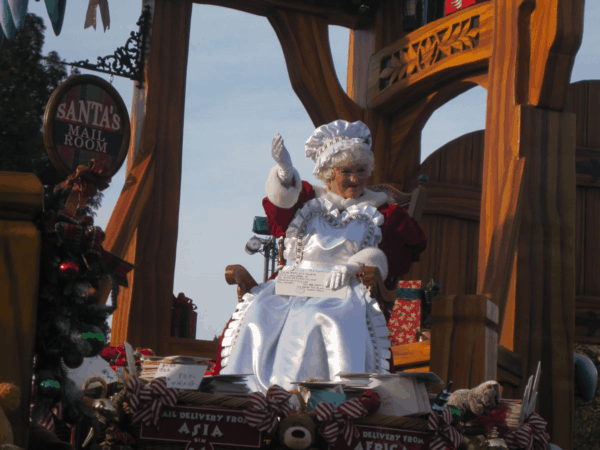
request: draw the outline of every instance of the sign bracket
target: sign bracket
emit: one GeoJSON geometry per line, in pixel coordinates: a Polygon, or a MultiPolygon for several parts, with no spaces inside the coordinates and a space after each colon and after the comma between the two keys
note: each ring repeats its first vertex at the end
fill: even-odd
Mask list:
{"type": "Polygon", "coordinates": [[[124,46],[117,48],[113,54],[97,58],[97,64],[90,63],[88,59],[76,62],[68,63],[64,63],[71,66],[118,76],[125,77],[138,82],[137,87],[141,89],[143,85],[144,69],[144,65],[146,54],[146,43],[149,32],[151,15],[150,6],[145,6],[136,25],[139,27],[138,32],[132,31],[124,46]]]}

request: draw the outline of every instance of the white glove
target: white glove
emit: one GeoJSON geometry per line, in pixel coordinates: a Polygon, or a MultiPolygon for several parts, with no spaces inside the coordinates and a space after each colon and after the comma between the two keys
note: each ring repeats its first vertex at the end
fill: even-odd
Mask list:
{"type": "Polygon", "coordinates": [[[335,290],[342,288],[348,284],[350,279],[355,276],[361,271],[361,267],[356,264],[346,264],[342,265],[335,265],[334,270],[325,277],[324,282],[325,287],[330,289],[335,290]]]}
{"type": "Polygon", "coordinates": [[[283,138],[277,133],[272,142],[272,156],[278,165],[279,166],[278,173],[278,177],[285,186],[291,184],[293,176],[293,167],[291,157],[283,142],[283,138]]]}

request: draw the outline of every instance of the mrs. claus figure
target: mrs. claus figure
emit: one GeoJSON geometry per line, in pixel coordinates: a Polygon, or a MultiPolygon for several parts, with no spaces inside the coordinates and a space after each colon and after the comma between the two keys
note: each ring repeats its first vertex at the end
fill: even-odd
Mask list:
{"type": "Polygon", "coordinates": [[[280,135],[276,135],[272,144],[272,155],[277,164],[270,172],[265,186],[267,196],[263,201],[271,235],[284,237],[286,265],[281,270],[327,272],[325,287],[335,290],[348,286],[346,298],[288,296],[276,295],[276,280],[271,280],[259,285],[243,298],[224,333],[218,363],[221,374],[255,374],[259,390],[265,391],[274,383],[291,390],[293,382],[315,377],[330,380],[339,380],[338,374],[344,372],[387,373],[390,368],[391,354],[385,318],[379,306],[357,276],[367,266],[377,266],[390,288],[398,276],[405,274],[426,246],[426,239],[419,226],[402,207],[388,203],[387,194],[366,189],[366,182],[374,167],[370,131],[364,123],[338,120],[316,129],[305,145],[306,155],[315,162],[314,175],[324,183],[321,187],[301,180],[280,135]]]}

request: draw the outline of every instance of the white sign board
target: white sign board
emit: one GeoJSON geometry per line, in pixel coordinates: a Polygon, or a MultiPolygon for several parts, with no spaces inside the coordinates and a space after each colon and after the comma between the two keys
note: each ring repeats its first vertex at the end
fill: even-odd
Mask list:
{"type": "MultiPolygon", "coordinates": [[[[81,388],[84,382],[89,378],[98,377],[102,377],[107,384],[117,382],[118,379],[116,374],[105,360],[99,356],[96,356],[92,358],[85,358],[81,366],[77,368],[73,369],[67,367],[67,376],[73,380],[77,386],[81,388]]],[[[100,384],[98,383],[91,383],[87,388],[94,388],[100,384]]]]}
{"type": "Polygon", "coordinates": [[[334,297],[344,299],[347,294],[348,286],[335,290],[329,289],[324,286],[324,280],[330,274],[327,272],[308,272],[310,271],[281,270],[276,279],[276,294],[280,295],[310,297],[334,297]]]}
{"type": "Polygon", "coordinates": [[[184,365],[180,364],[160,364],[153,378],[165,377],[167,381],[167,388],[174,388],[186,390],[198,390],[199,387],[208,366],[206,365],[194,365],[188,364],[184,365]]]}

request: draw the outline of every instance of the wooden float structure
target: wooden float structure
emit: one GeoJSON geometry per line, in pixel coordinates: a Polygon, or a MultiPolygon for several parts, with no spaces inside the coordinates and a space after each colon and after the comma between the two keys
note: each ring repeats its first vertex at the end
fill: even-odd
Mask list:
{"type": "MultiPolygon", "coordinates": [[[[584,0],[492,0],[469,7],[408,33],[404,33],[402,0],[379,1],[373,15],[363,16],[300,0],[143,0],[152,10],[152,28],[145,68],[144,89],[134,93],[131,141],[125,185],[106,230],[105,248],[137,265],[120,295],[119,308],[113,317],[112,342],[153,348],[157,354],[184,354],[215,357],[216,343],[170,337],[170,316],[174,274],[179,213],[185,84],[193,3],[216,5],[266,17],[280,39],[292,85],[316,127],[339,118],[364,121],[372,131],[377,166],[372,176],[372,184],[386,183],[406,192],[415,187],[420,172],[430,177],[422,224],[430,242],[427,250],[405,279],[437,279],[445,294],[434,301],[432,340],[393,348],[396,365],[407,370],[429,368],[445,379],[452,378],[455,387],[470,387],[489,379],[499,379],[508,397],[521,395],[527,378],[541,359],[543,375],[538,410],[547,421],[552,441],[566,450],[573,449],[573,346],[575,342],[600,343],[600,332],[576,325],[576,317],[600,313],[600,280],[594,275],[600,264],[600,190],[594,170],[600,150],[600,131],[590,125],[600,117],[600,82],[569,83],[571,69],[582,38],[584,0]],[[420,135],[428,119],[440,106],[476,85],[488,90],[486,129],[451,141],[420,163],[420,135]],[[328,42],[328,25],[351,28],[347,93],[342,90],[335,72],[328,42]]],[[[3,258],[0,268],[0,304],[13,320],[2,319],[0,334],[10,357],[19,358],[19,365],[0,367],[0,378],[28,387],[37,295],[32,285],[39,257],[39,237],[30,220],[41,207],[41,187],[35,179],[17,180],[17,175],[2,173],[0,177],[0,236],[3,258]]],[[[11,418],[21,444],[26,435],[28,410],[24,407],[11,418]]],[[[24,405],[29,403],[28,389],[23,389],[24,405]]]]}

